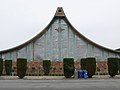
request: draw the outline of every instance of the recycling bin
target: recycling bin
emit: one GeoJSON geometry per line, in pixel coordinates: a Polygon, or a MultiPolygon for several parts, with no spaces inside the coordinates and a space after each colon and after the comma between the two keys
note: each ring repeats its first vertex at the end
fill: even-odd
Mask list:
{"type": "Polygon", "coordinates": [[[83,70],[79,70],[78,73],[78,79],[81,78],[83,78],[83,70]]]}
{"type": "Polygon", "coordinates": [[[88,74],[87,70],[83,70],[84,75],[84,79],[87,79],[88,78],[88,74]]]}

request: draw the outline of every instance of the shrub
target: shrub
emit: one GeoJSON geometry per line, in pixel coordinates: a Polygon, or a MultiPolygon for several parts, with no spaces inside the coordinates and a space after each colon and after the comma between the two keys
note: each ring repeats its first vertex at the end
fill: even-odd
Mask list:
{"type": "Polygon", "coordinates": [[[10,75],[12,71],[12,60],[5,60],[5,67],[6,75],[10,75]]]}
{"type": "Polygon", "coordinates": [[[21,58],[17,58],[17,74],[19,78],[23,78],[25,76],[27,68],[27,59],[21,58]]]}
{"type": "Polygon", "coordinates": [[[87,59],[83,58],[81,60],[81,69],[83,70],[87,70],[88,72],[88,77],[91,78],[92,78],[93,75],[95,75],[96,67],[96,59],[92,57],[90,58],[85,58],[87,59]]]}
{"type": "Polygon", "coordinates": [[[50,71],[51,61],[49,60],[43,60],[43,63],[44,75],[48,76],[50,71]]]}
{"type": "Polygon", "coordinates": [[[87,66],[86,68],[86,60],[87,62],[86,58],[81,58],[80,65],[81,63],[81,68],[82,70],[86,70],[87,66]]]}
{"type": "Polygon", "coordinates": [[[73,76],[75,68],[74,65],[74,59],[72,58],[64,58],[63,61],[64,76],[67,78],[71,78],[69,77],[73,76]]]}
{"type": "Polygon", "coordinates": [[[0,77],[2,75],[3,69],[3,60],[4,59],[0,58],[0,77]]]}
{"type": "Polygon", "coordinates": [[[119,74],[120,72],[120,57],[118,60],[118,64],[119,74]]]}
{"type": "Polygon", "coordinates": [[[108,72],[111,77],[113,77],[118,74],[118,60],[120,59],[116,58],[108,58],[108,72]]]}

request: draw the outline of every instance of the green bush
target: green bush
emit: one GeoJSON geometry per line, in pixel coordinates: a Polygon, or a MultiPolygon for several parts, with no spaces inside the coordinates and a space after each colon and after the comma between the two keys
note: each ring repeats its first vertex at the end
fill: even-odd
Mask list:
{"type": "Polygon", "coordinates": [[[0,58],[0,77],[2,75],[3,69],[3,60],[4,59],[0,58]]]}
{"type": "Polygon", "coordinates": [[[74,59],[72,58],[64,58],[63,61],[64,76],[67,78],[69,78],[74,75],[74,69],[75,71],[74,63],[74,59]]]}
{"type": "Polygon", "coordinates": [[[51,61],[49,60],[43,60],[43,63],[44,75],[47,76],[49,75],[51,65],[51,61]]]}
{"type": "Polygon", "coordinates": [[[86,68],[86,60],[87,62],[86,58],[81,58],[80,65],[81,63],[81,68],[82,70],[86,70],[87,66],[86,68]]]}
{"type": "Polygon", "coordinates": [[[118,64],[119,66],[118,65],[119,72],[120,74],[120,57],[118,60],[118,64]]]}
{"type": "Polygon", "coordinates": [[[113,77],[118,74],[118,60],[120,59],[116,58],[108,58],[108,72],[111,77],[113,77]]]}
{"type": "Polygon", "coordinates": [[[12,71],[12,60],[5,60],[5,67],[6,75],[10,75],[12,71]]]}
{"type": "Polygon", "coordinates": [[[85,58],[87,59],[83,58],[82,58],[80,62],[81,62],[81,69],[83,70],[87,70],[88,72],[88,77],[91,78],[92,78],[93,75],[95,75],[96,67],[96,59],[93,57],[89,58],[85,58]]]}
{"type": "Polygon", "coordinates": [[[17,74],[19,78],[23,78],[26,74],[27,66],[27,59],[23,58],[17,58],[17,74]]]}

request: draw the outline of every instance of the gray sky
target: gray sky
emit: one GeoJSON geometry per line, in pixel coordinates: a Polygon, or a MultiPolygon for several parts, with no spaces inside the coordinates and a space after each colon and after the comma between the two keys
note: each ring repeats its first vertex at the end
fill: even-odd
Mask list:
{"type": "Polygon", "coordinates": [[[108,48],[115,49],[120,48],[120,0],[0,0],[0,46],[0,50],[3,50],[11,48],[15,46],[17,46],[27,41],[36,35],[46,27],[53,17],[58,6],[59,7],[63,7],[63,8],[68,19],[77,30],[85,36],[91,40],[103,46],[108,48]]]}

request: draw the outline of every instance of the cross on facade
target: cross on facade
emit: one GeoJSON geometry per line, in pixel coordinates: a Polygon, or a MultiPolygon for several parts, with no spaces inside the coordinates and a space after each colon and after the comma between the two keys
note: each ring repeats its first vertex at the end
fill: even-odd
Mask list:
{"type": "Polygon", "coordinates": [[[58,31],[58,34],[62,32],[63,30],[65,30],[60,27],[57,28],[59,29],[54,29],[58,31]]]}
{"type": "Polygon", "coordinates": [[[59,53],[58,60],[61,60],[61,32],[65,29],[62,29],[59,25],[58,29],[54,29],[58,31],[58,45],[59,53]]]}

